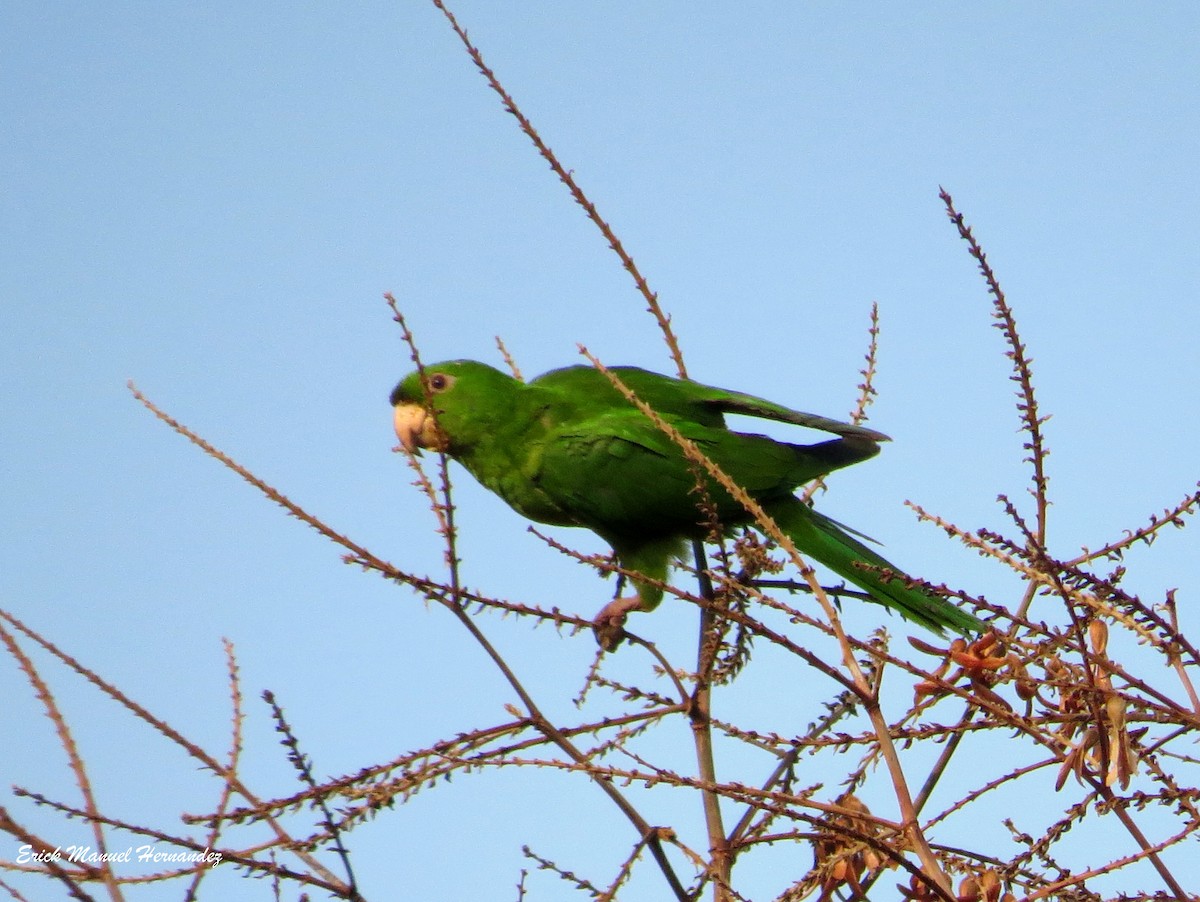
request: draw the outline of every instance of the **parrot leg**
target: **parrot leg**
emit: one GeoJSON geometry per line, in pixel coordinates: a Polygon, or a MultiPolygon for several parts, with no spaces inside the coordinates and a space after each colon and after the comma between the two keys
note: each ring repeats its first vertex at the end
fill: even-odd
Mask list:
{"type": "Polygon", "coordinates": [[[593,632],[600,647],[606,652],[614,651],[618,647],[625,636],[624,624],[628,613],[641,609],[643,601],[638,594],[615,599],[604,606],[593,619],[593,632]]]}

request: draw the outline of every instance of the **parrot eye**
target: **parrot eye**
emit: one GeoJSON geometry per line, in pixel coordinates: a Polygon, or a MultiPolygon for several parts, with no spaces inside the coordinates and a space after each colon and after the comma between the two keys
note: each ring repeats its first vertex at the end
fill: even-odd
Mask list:
{"type": "Polygon", "coordinates": [[[442,373],[434,373],[429,376],[427,382],[429,390],[434,393],[440,393],[450,388],[454,381],[453,377],[442,373]]]}

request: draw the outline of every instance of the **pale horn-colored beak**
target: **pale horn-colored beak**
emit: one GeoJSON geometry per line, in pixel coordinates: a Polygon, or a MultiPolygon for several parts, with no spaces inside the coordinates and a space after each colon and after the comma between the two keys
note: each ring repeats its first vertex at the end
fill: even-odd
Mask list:
{"type": "Polygon", "coordinates": [[[444,450],[448,444],[442,434],[438,429],[434,418],[423,406],[412,403],[405,403],[394,406],[394,429],[403,449],[410,453],[419,453],[419,449],[444,450]]]}

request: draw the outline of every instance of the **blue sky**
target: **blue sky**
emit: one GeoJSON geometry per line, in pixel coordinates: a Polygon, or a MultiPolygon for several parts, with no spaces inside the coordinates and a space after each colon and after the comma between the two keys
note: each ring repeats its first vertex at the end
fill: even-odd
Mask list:
{"type": "MultiPolygon", "coordinates": [[[[468,356],[495,361],[499,334],[528,375],[576,361],[579,341],[606,361],[671,371],[663,343],[627,275],[480,78],[439,13],[429,3],[49,4],[16,0],[0,9],[0,229],[0,364],[5,430],[0,450],[0,507],[9,525],[0,552],[0,603],[207,745],[222,749],[229,725],[220,637],[236,643],[247,693],[276,690],[322,773],[339,773],[499,717],[506,695],[449,617],[338,562],[340,554],[152,419],[127,394],[126,380],[335,527],[407,569],[437,573],[441,550],[390,434],[387,391],[409,364],[381,294],[394,291],[428,360],[468,356]]],[[[874,425],[896,440],[879,458],[840,477],[822,508],[886,542],[889,556],[918,574],[1002,598],[1012,583],[913,517],[907,498],[968,527],[1003,526],[995,495],[1026,496],[1009,372],[983,284],[936,197],[939,184],[951,192],[991,256],[1031,352],[1052,453],[1052,544],[1065,552],[1101,544],[1181,499],[1197,478],[1199,125],[1195,51],[1200,15],[1193,4],[908,4],[869,10],[798,4],[500,4],[462,0],[452,7],[503,81],[611,223],[673,316],[693,377],[837,417],[853,406],[871,302],[879,302],[883,326],[874,425]]],[[[355,833],[367,896],[393,878],[398,848],[415,857],[402,871],[411,898],[459,898],[472,887],[515,884],[521,840],[575,862],[551,825],[514,814],[554,782],[491,775],[482,807],[459,782],[355,833]],[[477,849],[450,873],[427,862],[478,829],[477,849]]],[[[123,812],[206,810],[213,789],[151,734],[45,661],[95,768],[100,794],[123,812]]],[[[528,535],[521,520],[461,476],[458,485],[467,580],[494,593],[591,614],[611,588],[528,535]]],[[[60,749],[12,663],[0,671],[0,733],[23,738],[0,749],[0,783],[72,793],[60,749]]],[[[1195,626],[1196,536],[1186,529],[1129,558],[1134,588],[1153,598],[1178,585],[1184,618],[1195,626]]],[[[490,618],[487,626],[535,679],[559,670],[580,680],[591,640],[532,640],[522,625],[490,618]]],[[[252,702],[253,775],[283,792],[290,778],[259,704],[252,702]]],[[[595,868],[620,860],[628,838],[613,820],[595,868]]],[[[662,612],[651,630],[691,629],[690,611],[662,612]]]]}

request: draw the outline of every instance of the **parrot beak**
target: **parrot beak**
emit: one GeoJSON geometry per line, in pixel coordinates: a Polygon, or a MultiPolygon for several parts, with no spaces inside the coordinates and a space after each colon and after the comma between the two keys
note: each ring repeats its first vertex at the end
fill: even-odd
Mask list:
{"type": "Polygon", "coordinates": [[[401,446],[408,453],[419,454],[419,450],[423,448],[440,451],[446,450],[448,443],[443,435],[437,427],[434,417],[422,406],[412,403],[401,403],[394,406],[394,429],[401,446]]]}

